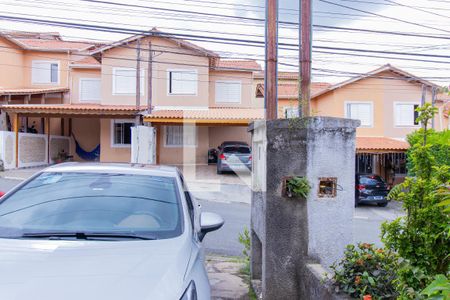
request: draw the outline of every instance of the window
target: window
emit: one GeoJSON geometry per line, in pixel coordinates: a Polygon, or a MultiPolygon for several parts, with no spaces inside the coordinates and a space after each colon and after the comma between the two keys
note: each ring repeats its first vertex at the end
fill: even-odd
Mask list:
{"type": "Polygon", "coordinates": [[[59,84],[59,61],[42,61],[38,60],[36,61],[32,61],[32,84],[59,84]]]}
{"type": "Polygon", "coordinates": [[[241,82],[239,81],[216,81],[215,86],[215,98],[217,103],[240,103],[241,101],[241,82]]]}
{"type": "Polygon", "coordinates": [[[395,103],[395,112],[394,110],[395,118],[395,125],[398,126],[416,126],[420,124],[416,121],[416,120],[418,116],[418,112],[416,112],[416,110],[419,106],[418,104],[408,103],[395,103]]]}
{"type": "Polygon", "coordinates": [[[168,93],[176,95],[197,95],[197,89],[198,75],[196,70],[168,70],[168,93]]]}
{"type": "Polygon", "coordinates": [[[115,147],[120,147],[122,146],[127,147],[131,145],[131,127],[135,126],[134,125],[134,122],[130,120],[113,120],[112,123],[112,146],[115,147]]]}
{"type": "MultiPolygon", "coordinates": [[[[113,94],[123,94],[136,95],[136,68],[113,68],[113,94]]],[[[140,79],[140,92],[142,96],[144,93],[144,70],[141,70],[140,79]]]]}
{"type": "Polygon", "coordinates": [[[170,147],[196,146],[197,143],[196,138],[197,134],[196,133],[196,128],[193,126],[165,126],[165,146],[170,147]]]}
{"type": "Polygon", "coordinates": [[[101,97],[101,82],[99,78],[80,78],[80,93],[79,100],[82,101],[100,101],[101,97]]]}
{"type": "Polygon", "coordinates": [[[285,107],[284,110],[285,118],[294,118],[299,117],[299,112],[298,107],[285,107]]]}
{"type": "Polygon", "coordinates": [[[355,165],[356,169],[356,173],[365,174],[369,174],[373,173],[373,155],[371,154],[361,153],[356,155],[356,163],[355,165]]]}
{"type": "Polygon", "coordinates": [[[373,118],[372,113],[372,103],[346,103],[346,116],[347,118],[356,119],[361,121],[361,127],[369,127],[373,126],[372,121],[373,118]]]}

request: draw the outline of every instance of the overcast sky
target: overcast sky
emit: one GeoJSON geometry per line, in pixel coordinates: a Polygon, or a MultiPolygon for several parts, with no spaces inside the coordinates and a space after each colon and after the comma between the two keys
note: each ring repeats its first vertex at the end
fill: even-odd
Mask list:
{"type": "MultiPolygon", "coordinates": [[[[314,5],[314,24],[334,26],[441,36],[448,39],[436,39],[406,36],[376,34],[315,28],[314,33],[314,46],[389,51],[450,56],[450,0],[329,0],[333,3],[385,16],[381,17],[315,0],[314,5]],[[403,20],[401,21],[389,19],[389,17],[403,20]],[[422,26],[410,24],[416,23],[422,26]]],[[[123,29],[146,30],[156,26],[163,31],[204,36],[223,37],[250,40],[263,40],[264,28],[262,22],[239,19],[224,19],[143,8],[111,5],[75,0],[0,0],[0,15],[106,26],[123,29]]],[[[347,72],[364,73],[385,64],[390,63],[411,73],[442,85],[448,85],[450,81],[450,59],[419,56],[400,56],[411,60],[400,60],[391,55],[375,53],[369,55],[393,57],[383,58],[332,54],[340,51],[334,49],[328,50],[314,49],[332,53],[313,52],[313,80],[335,82],[342,81],[351,75],[347,72]],[[444,63],[421,62],[416,60],[427,60],[444,61],[444,63]]],[[[129,0],[125,1],[113,0],[101,0],[158,8],[163,8],[230,15],[248,18],[264,18],[264,1],[252,0],[129,0]]],[[[93,39],[109,41],[128,37],[122,34],[4,21],[0,21],[0,28],[8,30],[47,31],[58,31],[67,39],[93,39]]],[[[264,51],[263,47],[253,47],[201,42],[194,42],[226,57],[263,59],[264,51]]],[[[298,0],[280,0],[280,22],[298,22],[298,0]]],[[[291,44],[298,44],[298,30],[294,25],[280,24],[280,43],[291,44]]],[[[280,70],[295,70],[290,65],[297,65],[298,55],[296,50],[280,50],[280,70]]]]}

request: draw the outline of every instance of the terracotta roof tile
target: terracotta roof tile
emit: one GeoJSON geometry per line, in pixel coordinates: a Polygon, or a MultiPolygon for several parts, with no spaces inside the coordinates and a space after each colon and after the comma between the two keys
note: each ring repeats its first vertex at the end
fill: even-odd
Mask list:
{"type": "Polygon", "coordinates": [[[239,70],[257,71],[261,70],[261,67],[256,61],[252,60],[221,60],[223,59],[219,60],[217,64],[216,69],[220,69],[239,70]]]}
{"type": "Polygon", "coordinates": [[[67,92],[70,90],[67,88],[24,88],[6,89],[0,88],[0,95],[24,95],[33,94],[52,93],[67,92]]]}
{"type": "MultiPolygon", "coordinates": [[[[291,98],[297,98],[298,96],[298,84],[296,83],[278,83],[278,98],[282,99],[291,98]]],[[[329,87],[331,84],[323,82],[313,82],[311,85],[311,94],[314,94],[323,90],[329,87]]],[[[264,94],[264,85],[262,84],[258,84],[257,89],[257,96],[263,96],[264,94]]]]}
{"type": "Polygon", "coordinates": [[[264,110],[255,108],[208,108],[210,109],[180,110],[154,110],[151,115],[146,115],[145,118],[162,119],[189,119],[193,120],[197,119],[206,120],[249,120],[264,119],[264,110]]]}
{"type": "Polygon", "coordinates": [[[6,105],[0,105],[0,109],[7,111],[27,114],[64,114],[71,115],[69,114],[98,115],[116,114],[133,115],[145,109],[145,107],[141,107],[137,109],[132,105],[112,105],[90,104],[21,104],[15,105],[10,104],[6,105]]]}
{"type": "Polygon", "coordinates": [[[80,65],[100,65],[100,64],[94,57],[90,56],[87,56],[79,60],[71,62],[73,63],[71,64],[80,65]]]}
{"type": "Polygon", "coordinates": [[[58,40],[44,39],[25,39],[21,38],[19,39],[15,39],[18,43],[23,44],[26,48],[30,49],[47,50],[81,50],[89,47],[90,46],[94,46],[94,43],[81,42],[67,41],[58,40]]]}
{"type": "Polygon", "coordinates": [[[356,150],[384,150],[388,151],[401,150],[403,151],[408,149],[409,145],[406,141],[402,141],[386,137],[356,137],[356,150]]]}

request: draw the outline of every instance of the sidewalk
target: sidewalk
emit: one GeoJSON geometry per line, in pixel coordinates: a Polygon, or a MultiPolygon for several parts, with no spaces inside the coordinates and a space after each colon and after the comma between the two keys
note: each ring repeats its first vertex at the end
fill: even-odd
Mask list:
{"type": "Polygon", "coordinates": [[[41,166],[43,167],[38,167],[26,168],[16,169],[6,170],[2,172],[0,172],[0,177],[5,179],[16,180],[22,180],[20,181],[27,179],[33,175],[37,172],[47,167],[48,166],[41,166]]]}
{"type": "Polygon", "coordinates": [[[206,267],[211,287],[211,299],[216,300],[243,300],[252,299],[249,294],[249,286],[246,282],[245,275],[242,274],[241,269],[245,265],[236,258],[219,256],[206,256],[206,267]]]}

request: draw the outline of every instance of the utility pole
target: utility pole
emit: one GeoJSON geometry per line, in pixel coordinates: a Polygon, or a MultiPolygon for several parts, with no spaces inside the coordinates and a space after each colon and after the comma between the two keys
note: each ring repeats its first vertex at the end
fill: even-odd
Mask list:
{"type": "MultiPolygon", "coordinates": [[[[431,103],[433,108],[435,107],[436,95],[436,88],[434,87],[432,87],[432,98],[431,103]]],[[[435,119],[433,115],[432,122],[432,129],[436,128],[435,127],[435,119]]]]}
{"type": "Polygon", "coordinates": [[[266,0],[266,12],[265,35],[265,84],[264,92],[266,116],[266,120],[273,120],[277,118],[277,83],[278,79],[277,66],[278,31],[278,0],[266,0]]]}
{"type": "MultiPolygon", "coordinates": [[[[141,61],[140,53],[141,51],[140,38],[137,39],[136,56],[137,56],[136,61],[136,110],[139,111],[140,107],[140,81],[140,59],[141,61]]],[[[136,114],[135,122],[135,126],[136,126],[140,125],[140,116],[136,114]]]]}
{"type": "Polygon", "coordinates": [[[148,46],[149,55],[148,60],[148,89],[147,108],[147,113],[151,115],[152,109],[152,64],[153,56],[152,45],[151,41],[149,41],[148,46]]]}
{"type": "Polygon", "coordinates": [[[300,51],[299,56],[300,62],[299,66],[300,80],[300,85],[299,114],[301,110],[301,117],[310,117],[310,102],[311,68],[312,54],[311,56],[312,42],[312,5],[311,0],[300,0],[300,51]]]}

